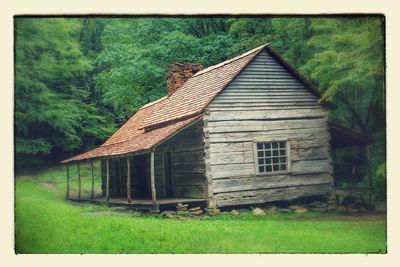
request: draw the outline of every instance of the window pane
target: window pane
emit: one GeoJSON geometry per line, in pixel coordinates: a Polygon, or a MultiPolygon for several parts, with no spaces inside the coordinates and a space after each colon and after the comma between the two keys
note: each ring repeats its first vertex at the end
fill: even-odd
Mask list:
{"type": "Polygon", "coordinates": [[[260,142],[256,143],[257,149],[257,158],[259,173],[269,172],[282,171],[287,171],[287,164],[286,166],[287,160],[286,145],[286,141],[278,141],[276,142],[260,142]]]}

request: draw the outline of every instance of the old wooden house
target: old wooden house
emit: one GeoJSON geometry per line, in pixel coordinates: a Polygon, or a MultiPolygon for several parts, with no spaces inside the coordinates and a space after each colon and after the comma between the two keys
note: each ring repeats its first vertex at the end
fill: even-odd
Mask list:
{"type": "Polygon", "coordinates": [[[204,69],[199,64],[175,63],[170,70],[168,77],[168,95],[144,106],[101,146],[88,152],[63,161],[66,165],[101,159],[102,177],[102,196],[92,196],[92,198],[118,204],[150,206],[157,209],[161,205],[182,202],[201,202],[206,205],[219,207],[270,202],[313,196],[330,196],[334,187],[331,147],[358,145],[368,143],[370,138],[350,129],[328,121],[328,111],[331,106],[320,101],[321,95],[314,85],[308,81],[267,45],[263,45],[234,58],[204,69]]]}

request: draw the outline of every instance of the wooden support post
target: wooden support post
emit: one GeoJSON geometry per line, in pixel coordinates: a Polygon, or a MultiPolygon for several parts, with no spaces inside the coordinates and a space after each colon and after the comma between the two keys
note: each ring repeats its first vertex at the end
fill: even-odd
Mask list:
{"type": "Polygon", "coordinates": [[[80,165],[78,161],[77,165],[78,173],[78,199],[81,200],[81,178],[80,169],[80,165]]]}
{"type": "Polygon", "coordinates": [[[370,209],[374,209],[373,196],[373,188],[372,177],[372,173],[370,161],[370,148],[368,144],[366,147],[367,164],[368,180],[368,197],[369,207],[370,209]]]}
{"type": "Polygon", "coordinates": [[[151,176],[150,175],[151,189],[152,196],[153,208],[156,209],[157,209],[156,200],[156,195],[155,180],[155,176],[154,159],[154,150],[151,150],[150,164],[150,168],[151,176]]]}
{"type": "Polygon", "coordinates": [[[107,203],[109,202],[110,184],[110,178],[109,163],[109,159],[106,159],[106,199],[105,199],[107,203]]]}
{"type": "Polygon", "coordinates": [[[93,161],[90,161],[91,171],[92,184],[91,189],[91,198],[93,201],[94,197],[94,172],[93,161]]]}
{"type": "Polygon", "coordinates": [[[131,174],[130,159],[131,158],[127,157],[127,193],[128,203],[131,203],[131,174]]]}
{"type": "Polygon", "coordinates": [[[67,177],[66,182],[66,197],[68,200],[69,196],[69,178],[70,180],[69,173],[69,166],[67,163],[66,168],[67,177]]]}
{"type": "Polygon", "coordinates": [[[118,178],[119,182],[119,188],[117,189],[120,196],[121,195],[122,195],[123,192],[122,187],[123,186],[122,183],[122,178],[121,163],[121,158],[118,158],[118,162],[119,176],[118,178]]]}

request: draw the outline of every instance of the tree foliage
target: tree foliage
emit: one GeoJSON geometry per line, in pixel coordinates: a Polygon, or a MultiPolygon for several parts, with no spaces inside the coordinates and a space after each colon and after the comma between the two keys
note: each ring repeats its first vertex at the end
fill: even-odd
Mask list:
{"type": "Polygon", "coordinates": [[[88,89],[85,85],[87,74],[92,68],[90,61],[83,56],[78,40],[78,34],[80,27],[80,21],[63,19],[22,19],[16,21],[15,88],[15,148],[17,155],[37,155],[50,154],[56,152],[66,154],[74,150],[87,147],[94,144],[96,140],[104,139],[110,132],[108,124],[99,113],[97,107],[90,102],[88,89]]]}

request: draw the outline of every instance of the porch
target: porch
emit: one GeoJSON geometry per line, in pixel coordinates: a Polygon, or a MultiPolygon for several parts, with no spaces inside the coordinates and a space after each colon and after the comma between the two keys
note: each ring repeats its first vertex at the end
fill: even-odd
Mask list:
{"type": "Polygon", "coordinates": [[[188,204],[190,206],[204,206],[208,203],[206,199],[190,198],[166,198],[158,199],[154,206],[152,199],[146,198],[139,198],[141,197],[133,198],[129,202],[127,198],[117,197],[109,198],[108,202],[103,195],[99,194],[92,196],[87,195],[79,197],[78,195],[71,195],[68,199],[72,201],[79,202],[84,202],[98,204],[106,204],[110,206],[121,206],[129,208],[145,210],[149,210],[150,211],[155,210],[159,210],[174,209],[178,203],[184,204],[188,204]]]}
{"type": "Polygon", "coordinates": [[[161,151],[164,158],[161,168],[162,172],[162,179],[165,184],[169,185],[169,189],[158,186],[154,150],[149,153],[138,154],[123,157],[109,158],[100,160],[100,166],[93,164],[94,161],[79,162],[66,165],[67,177],[66,199],[77,202],[86,202],[98,204],[104,204],[112,206],[123,206],[136,209],[149,210],[157,210],[174,209],[178,203],[187,204],[190,206],[207,206],[207,198],[185,196],[174,194],[171,178],[172,176],[171,170],[172,160],[165,160],[171,157],[169,152],[161,151]]]}

